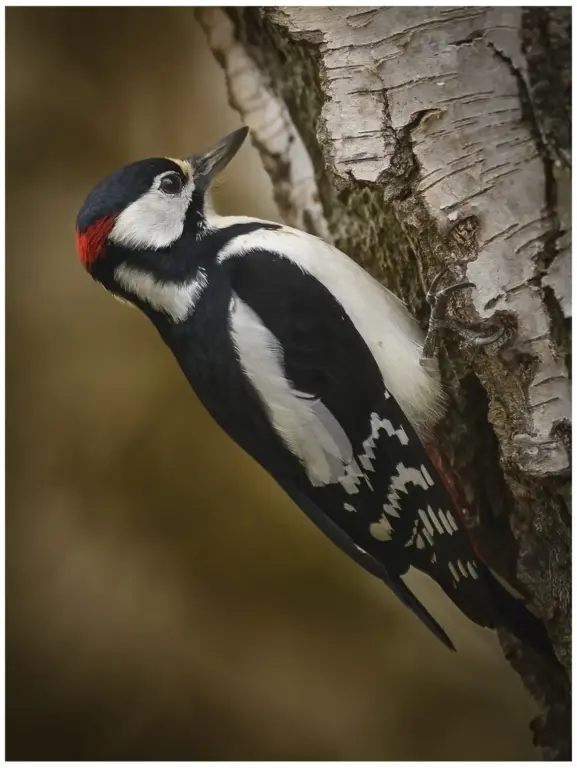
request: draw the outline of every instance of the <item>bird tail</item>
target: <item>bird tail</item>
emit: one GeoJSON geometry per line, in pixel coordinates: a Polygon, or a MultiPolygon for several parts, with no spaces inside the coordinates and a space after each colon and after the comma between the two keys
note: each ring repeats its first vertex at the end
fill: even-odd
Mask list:
{"type": "MultiPolygon", "coordinates": [[[[451,590],[444,589],[456,603],[474,622],[494,629],[501,628],[507,629],[525,645],[532,647],[539,655],[552,660],[558,664],[552,645],[544,625],[527,607],[521,595],[487,565],[472,536],[467,532],[469,542],[476,556],[475,567],[482,572],[482,580],[492,607],[488,611],[486,601],[481,601],[481,606],[475,604],[475,609],[481,609],[481,615],[477,615],[471,610],[473,603],[468,599],[462,602],[458,600],[451,590]]],[[[459,476],[440,451],[435,442],[427,442],[426,447],[430,459],[443,481],[463,524],[464,529],[467,530],[463,520],[463,507],[460,490],[461,484],[459,476]]]]}
{"type": "Polygon", "coordinates": [[[520,597],[515,596],[514,590],[492,571],[489,567],[484,565],[485,575],[484,582],[495,610],[495,628],[505,628],[524,644],[533,648],[539,655],[557,662],[551,641],[542,621],[530,611],[520,597]]]}

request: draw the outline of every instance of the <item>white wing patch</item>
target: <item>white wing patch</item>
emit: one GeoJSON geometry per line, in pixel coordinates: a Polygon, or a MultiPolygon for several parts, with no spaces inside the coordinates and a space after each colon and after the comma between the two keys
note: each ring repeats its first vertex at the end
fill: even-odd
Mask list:
{"type": "Polygon", "coordinates": [[[338,481],[349,495],[353,495],[359,493],[360,483],[364,481],[372,491],[373,488],[365,472],[360,468],[356,459],[353,459],[348,465],[344,467],[344,473],[338,478],[338,481]]]}
{"type": "Polygon", "coordinates": [[[455,585],[459,583],[462,578],[466,579],[471,578],[475,580],[479,579],[479,575],[473,560],[467,560],[464,564],[459,558],[456,563],[448,562],[448,568],[454,581],[455,585]]]}
{"type": "Polygon", "coordinates": [[[446,516],[449,523],[455,532],[456,531],[458,530],[458,526],[453,516],[450,511],[447,511],[446,516]]]}
{"type": "Polygon", "coordinates": [[[451,535],[456,531],[450,524],[447,517],[442,509],[438,509],[438,514],[445,531],[451,535]]]}
{"type": "MultiPolygon", "coordinates": [[[[405,545],[406,549],[414,546],[419,550],[425,550],[427,543],[431,548],[430,561],[434,566],[438,561],[437,554],[434,548],[435,543],[434,538],[438,533],[453,535],[454,530],[447,520],[447,516],[451,514],[439,509],[437,515],[443,526],[435,525],[437,534],[430,521],[438,519],[429,505],[426,511],[418,510],[418,518],[414,523],[411,535],[405,545]]],[[[475,580],[480,578],[474,560],[462,561],[458,558],[455,562],[448,561],[446,565],[452,578],[455,588],[461,580],[471,578],[475,580]]],[[[371,533],[374,535],[371,525],[371,533]]]]}
{"type": "Polygon", "coordinates": [[[434,485],[434,481],[432,478],[424,465],[421,466],[421,471],[425,479],[429,486],[433,486],[434,485]]]}
{"type": "Polygon", "coordinates": [[[438,518],[436,514],[430,506],[428,506],[427,511],[428,515],[432,521],[439,534],[444,534],[444,529],[438,518]]]}
{"type": "MultiPolygon", "coordinates": [[[[399,518],[401,508],[400,493],[408,493],[407,486],[411,484],[427,489],[429,485],[420,469],[412,468],[399,463],[396,468],[396,474],[392,476],[389,486],[389,490],[386,503],[382,506],[384,513],[377,522],[370,524],[370,532],[373,537],[381,541],[392,539],[392,524],[390,518],[399,518]]],[[[432,545],[433,527],[424,510],[417,511],[425,527],[422,533],[432,545]]],[[[424,542],[421,537],[422,544],[419,548],[424,548],[424,542]]],[[[412,539],[407,546],[413,543],[412,539]]]]}
{"type": "Polygon", "coordinates": [[[382,506],[385,512],[396,517],[399,516],[398,511],[400,508],[400,498],[399,493],[407,493],[407,485],[411,484],[417,486],[419,486],[426,490],[428,488],[428,484],[419,468],[405,467],[403,463],[399,463],[396,468],[396,474],[392,476],[387,497],[387,502],[382,506]]]}
{"type": "Polygon", "coordinates": [[[426,530],[429,534],[431,538],[434,536],[434,529],[426,514],[424,510],[420,509],[419,508],[418,513],[424,525],[426,530]]]}
{"type": "Polygon", "coordinates": [[[122,262],[114,271],[114,276],[119,285],[134,296],[147,303],[154,309],[169,315],[176,322],[182,322],[190,315],[208,283],[206,272],[202,268],[198,269],[194,278],[185,282],[179,283],[158,280],[150,273],[122,262]]]}
{"type": "Polygon", "coordinates": [[[286,377],[283,351],[280,342],[248,305],[235,295],[231,302],[229,313],[231,337],[236,348],[241,366],[265,405],[273,427],[292,453],[297,456],[303,465],[311,483],[316,487],[335,482],[343,475],[345,468],[352,460],[352,446],[342,427],[326,406],[312,395],[297,391],[286,377]]]}
{"type": "Polygon", "coordinates": [[[372,537],[380,541],[388,541],[392,539],[393,533],[392,525],[384,515],[379,521],[370,525],[369,529],[372,537]]]}
{"type": "Polygon", "coordinates": [[[478,579],[479,577],[474,564],[473,561],[467,561],[467,568],[469,572],[473,579],[478,579]]]}
{"type": "MultiPolygon", "coordinates": [[[[400,462],[396,468],[396,474],[392,476],[386,501],[383,505],[383,514],[378,521],[370,525],[370,532],[373,537],[381,541],[386,541],[392,539],[392,531],[393,519],[400,517],[401,509],[401,493],[409,494],[408,485],[418,486],[425,490],[435,484],[424,464],[419,468],[407,467],[400,462]]],[[[452,535],[459,528],[450,512],[439,509],[435,512],[430,505],[425,509],[417,509],[418,518],[413,528],[412,534],[404,546],[408,547],[415,546],[419,549],[425,549],[426,545],[434,547],[436,535],[452,535]]],[[[400,440],[399,432],[385,426],[388,437],[395,433],[400,440]]],[[[465,574],[473,576],[474,566],[466,564],[470,571],[465,574]]],[[[374,432],[369,440],[364,443],[366,449],[367,445],[373,438],[374,432]]],[[[458,577],[460,572],[453,566],[458,577]]]]}
{"type": "Polygon", "coordinates": [[[385,430],[388,436],[396,435],[402,445],[408,445],[408,438],[402,426],[396,431],[389,419],[380,419],[377,413],[371,413],[371,435],[363,444],[363,453],[359,455],[358,460],[362,466],[367,471],[374,471],[371,460],[375,458],[374,449],[376,445],[381,428],[385,430]]]}
{"type": "Polygon", "coordinates": [[[421,331],[402,303],[359,266],[344,254],[320,239],[295,229],[284,227],[278,230],[259,230],[233,238],[220,250],[217,261],[221,263],[226,259],[240,257],[257,248],[264,248],[288,259],[302,270],[318,279],[331,293],[341,305],[368,346],[380,370],[387,388],[406,414],[413,425],[421,434],[438,419],[443,409],[442,389],[434,371],[425,369],[420,363],[423,339],[421,331]]]}
{"type": "Polygon", "coordinates": [[[395,436],[403,446],[408,444],[408,437],[402,426],[396,431],[390,420],[380,418],[377,413],[373,412],[370,418],[371,435],[363,443],[363,452],[353,459],[345,469],[344,475],[338,480],[349,495],[359,493],[360,484],[364,481],[372,491],[372,487],[367,472],[374,472],[373,460],[375,460],[375,449],[382,429],[390,437],[395,436]]]}

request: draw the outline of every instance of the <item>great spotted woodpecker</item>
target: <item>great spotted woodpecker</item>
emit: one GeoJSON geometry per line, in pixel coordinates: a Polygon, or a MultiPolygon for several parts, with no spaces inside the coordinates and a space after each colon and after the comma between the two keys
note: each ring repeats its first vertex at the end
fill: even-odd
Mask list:
{"type": "Polygon", "coordinates": [[[244,127],[221,140],[210,152],[185,159],[153,158],[129,164],[103,180],[90,192],[77,218],[77,247],[81,261],[92,277],[117,297],[136,305],[149,317],[173,353],[194,391],[219,425],[270,474],[305,513],[342,550],[391,589],[450,649],[454,646],[444,631],[402,580],[411,565],[432,577],[471,620],[484,627],[506,626],[519,637],[540,648],[549,647],[543,626],[493,575],[474,550],[451,495],[423,443],[443,412],[443,390],[434,367],[421,365],[424,337],[402,303],[343,253],[314,236],[279,224],[246,217],[220,217],[213,212],[208,195],[212,180],[231,160],[248,134],[244,127]]]}

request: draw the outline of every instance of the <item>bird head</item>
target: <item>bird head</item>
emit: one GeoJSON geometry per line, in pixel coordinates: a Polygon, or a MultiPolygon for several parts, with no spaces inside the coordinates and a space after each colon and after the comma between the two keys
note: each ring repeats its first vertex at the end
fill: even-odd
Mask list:
{"type": "Polygon", "coordinates": [[[124,290],[115,285],[115,268],[121,263],[145,270],[160,279],[178,279],[186,264],[171,257],[171,250],[187,235],[198,241],[206,229],[206,216],[207,194],[213,180],[230,162],[246,138],[249,129],[244,127],[224,137],[206,153],[181,159],[153,158],[137,161],[123,167],[100,181],[88,195],[78,214],[76,225],[76,237],[77,249],[81,262],[90,274],[116,295],[123,296],[124,290]]]}

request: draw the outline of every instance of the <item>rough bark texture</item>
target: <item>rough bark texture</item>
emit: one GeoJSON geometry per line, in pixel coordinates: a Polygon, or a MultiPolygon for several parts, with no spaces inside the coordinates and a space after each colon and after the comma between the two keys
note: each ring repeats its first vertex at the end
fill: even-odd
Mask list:
{"type": "Polygon", "coordinates": [[[451,403],[438,435],[444,450],[461,476],[472,512],[468,522],[488,561],[517,583],[545,622],[564,670],[551,671],[511,637],[501,634],[503,649],[544,711],[533,729],[546,758],[570,755],[570,706],[568,676],[570,668],[570,378],[570,8],[285,8],[199,9],[198,15],[226,75],[231,102],[249,127],[272,180],[280,211],[287,222],[331,240],[406,301],[425,327],[427,319],[425,288],[441,267],[464,261],[474,288],[454,302],[454,313],[465,321],[481,323],[496,317],[507,327],[506,342],[479,352],[460,348],[457,338],[446,340],[440,363],[451,403]]]}

